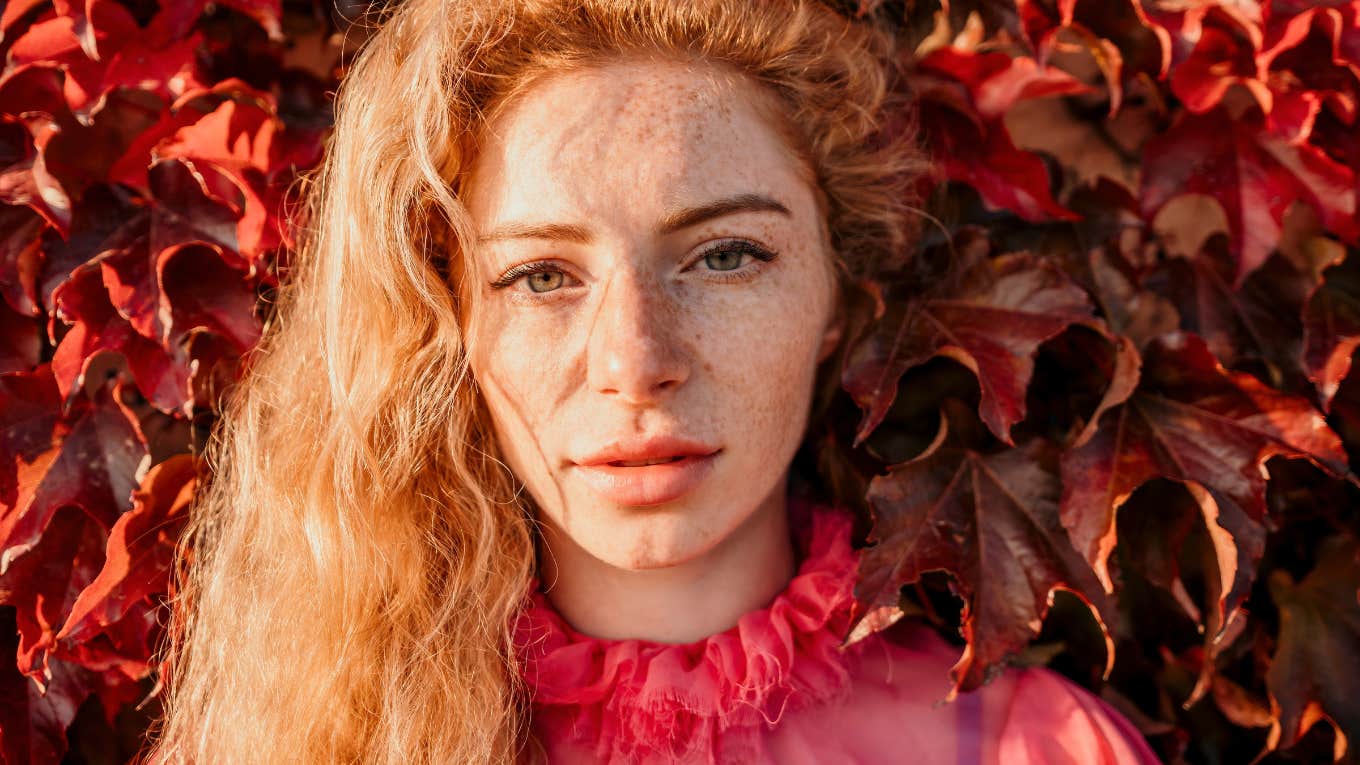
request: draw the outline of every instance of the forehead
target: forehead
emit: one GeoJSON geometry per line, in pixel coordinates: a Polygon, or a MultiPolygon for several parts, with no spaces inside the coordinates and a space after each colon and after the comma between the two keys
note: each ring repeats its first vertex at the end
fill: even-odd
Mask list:
{"type": "Polygon", "coordinates": [[[591,214],[605,209],[616,215],[620,204],[639,212],[732,193],[771,192],[806,183],[806,172],[775,125],[779,114],[773,95],[738,73],[721,66],[658,60],[630,59],[549,76],[536,82],[489,117],[463,196],[475,220],[483,221],[591,214]]]}

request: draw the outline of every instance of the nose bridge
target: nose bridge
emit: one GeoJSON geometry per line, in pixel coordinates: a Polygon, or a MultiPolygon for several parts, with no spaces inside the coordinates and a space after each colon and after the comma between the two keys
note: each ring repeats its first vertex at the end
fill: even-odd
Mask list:
{"type": "Polygon", "coordinates": [[[677,342],[677,313],[667,290],[642,268],[620,267],[613,272],[601,288],[588,340],[588,369],[590,384],[598,392],[617,395],[634,402],[644,401],[678,385],[687,377],[688,368],[683,351],[677,342]]]}

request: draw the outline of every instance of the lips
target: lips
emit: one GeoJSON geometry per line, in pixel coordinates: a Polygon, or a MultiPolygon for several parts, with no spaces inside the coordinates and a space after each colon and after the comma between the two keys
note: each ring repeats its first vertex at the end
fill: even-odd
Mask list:
{"type": "Polygon", "coordinates": [[[697,457],[710,455],[718,451],[718,448],[693,439],[667,435],[652,435],[654,436],[620,439],[593,453],[579,459],[573,460],[574,464],[585,466],[596,466],[614,463],[636,463],[653,461],[670,460],[679,457],[697,457]]]}
{"type": "Polygon", "coordinates": [[[721,450],[693,440],[663,436],[617,442],[571,464],[573,472],[596,493],[604,499],[624,506],[652,506],[674,501],[694,490],[710,473],[721,450]]]}

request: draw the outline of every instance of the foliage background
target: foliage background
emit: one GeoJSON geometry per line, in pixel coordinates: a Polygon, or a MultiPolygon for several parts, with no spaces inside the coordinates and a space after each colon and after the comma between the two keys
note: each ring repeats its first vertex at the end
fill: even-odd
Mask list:
{"type": "MultiPolygon", "coordinates": [[[[954,681],[966,693],[1007,661],[1048,664],[1101,694],[1135,721],[1167,763],[1324,762],[1360,760],[1347,744],[1360,740],[1360,524],[1353,462],[1360,453],[1360,374],[1351,371],[1360,332],[1359,179],[1360,3],[1355,0],[860,0],[841,9],[893,22],[907,43],[919,132],[936,161],[920,190],[929,221],[919,248],[873,285],[880,315],[854,350],[815,459],[854,468],[869,543],[857,592],[868,608],[856,636],[904,616],[932,621],[962,646],[954,681]]],[[[10,0],[0,11],[0,632],[0,758],[11,763],[122,763],[134,758],[159,707],[156,648],[164,637],[169,564],[203,470],[198,454],[248,353],[272,317],[271,293],[287,272],[298,177],[318,162],[330,125],[332,91],[366,32],[360,4],[297,0],[10,0]]]]}

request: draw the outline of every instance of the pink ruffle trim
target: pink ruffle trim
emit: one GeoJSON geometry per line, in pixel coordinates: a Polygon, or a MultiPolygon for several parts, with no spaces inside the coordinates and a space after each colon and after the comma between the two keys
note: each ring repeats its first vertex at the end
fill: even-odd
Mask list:
{"type": "Polygon", "coordinates": [[[548,745],[569,740],[604,762],[649,760],[716,762],[752,760],[760,755],[762,729],[772,727],[789,711],[843,697],[849,686],[848,656],[838,646],[852,615],[856,556],[850,545],[851,515],[829,506],[815,506],[795,497],[790,499],[791,522],[799,529],[803,558],[796,575],[767,608],[748,612],[731,630],[682,646],[637,640],[603,640],[575,632],[553,609],[534,581],[516,628],[516,641],[525,679],[532,696],[535,730],[548,745]]]}

